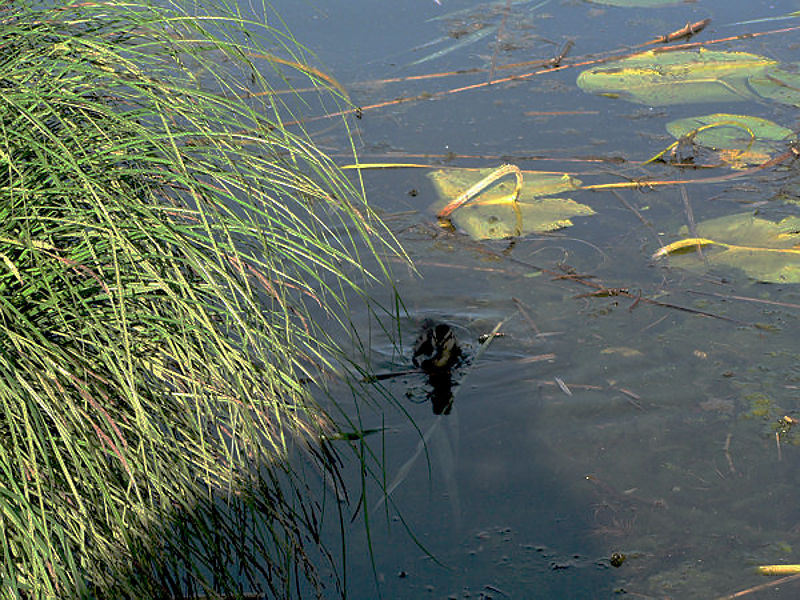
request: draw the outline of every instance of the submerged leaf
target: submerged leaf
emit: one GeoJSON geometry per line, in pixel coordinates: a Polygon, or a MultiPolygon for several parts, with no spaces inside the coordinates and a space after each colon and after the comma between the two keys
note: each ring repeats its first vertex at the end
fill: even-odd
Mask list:
{"type": "Polygon", "coordinates": [[[791,63],[787,65],[773,67],[755,77],[750,80],[751,87],[755,93],[764,98],[785,104],[796,106],[800,106],[800,63],[791,63]]]}
{"type": "MultiPolygon", "coordinates": [[[[676,265],[683,267],[721,265],[739,268],[752,278],[763,282],[786,283],[800,283],[800,217],[788,217],[778,222],[758,218],[748,212],[714,219],[698,224],[696,237],[679,240],[661,248],[654,254],[653,258],[673,257],[676,265]],[[700,247],[704,248],[702,262],[693,256],[681,256],[700,247]]],[[[688,233],[685,226],[680,233],[688,233]]]]}
{"type": "MultiPolygon", "coordinates": [[[[570,217],[595,214],[592,208],[569,199],[543,197],[569,190],[575,190],[582,182],[563,173],[523,171],[523,184],[516,202],[514,201],[516,182],[509,178],[498,181],[478,194],[468,203],[453,211],[450,218],[457,227],[476,239],[501,239],[518,235],[518,218],[515,204],[522,216],[521,234],[550,231],[572,225],[570,217]]],[[[472,187],[496,171],[492,169],[469,170],[465,169],[441,169],[428,173],[441,199],[432,207],[438,213],[472,187]]]]}
{"type": "Polygon", "coordinates": [[[686,103],[752,100],[755,96],[747,87],[748,78],[762,73],[777,62],[762,56],[743,52],[730,52],[710,51],[702,48],[698,51],[643,52],[627,58],[583,71],[577,79],[578,86],[585,91],[616,96],[632,101],[656,106],[686,103]]]}

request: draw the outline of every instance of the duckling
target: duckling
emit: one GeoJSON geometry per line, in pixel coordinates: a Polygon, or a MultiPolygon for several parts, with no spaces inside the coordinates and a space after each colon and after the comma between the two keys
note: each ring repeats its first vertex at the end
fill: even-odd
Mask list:
{"type": "Polygon", "coordinates": [[[422,325],[422,330],[415,344],[412,359],[413,364],[427,373],[448,373],[452,367],[458,360],[461,354],[461,350],[451,327],[444,323],[439,323],[426,319],[422,325]]]}

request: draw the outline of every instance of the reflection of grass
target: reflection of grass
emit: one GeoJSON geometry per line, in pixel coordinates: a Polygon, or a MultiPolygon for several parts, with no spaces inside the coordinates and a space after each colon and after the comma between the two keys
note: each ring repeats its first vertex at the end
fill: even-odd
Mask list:
{"type": "MultiPolygon", "coordinates": [[[[122,4],[81,2],[53,11],[23,1],[3,7],[0,158],[3,201],[0,237],[1,334],[0,445],[3,597],[179,597],[199,591],[248,589],[258,582],[282,597],[318,583],[307,542],[318,541],[316,507],[305,497],[303,481],[287,467],[286,456],[293,439],[314,437],[324,419],[300,382],[327,366],[335,348],[309,317],[308,305],[322,306],[331,317],[345,309],[345,294],[370,275],[360,265],[354,239],[337,237],[327,224],[333,219],[360,240],[372,237],[378,227],[359,194],[306,136],[290,132],[280,124],[289,107],[279,104],[237,40],[252,39],[240,17],[204,19],[135,2],[122,4]],[[202,85],[185,63],[206,69],[202,85]]],[[[270,41],[299,56],[292,38],[265,29],[270,41]]],[[[284,61],[282,68],[322,86],[314,71],[284,61]]]]}

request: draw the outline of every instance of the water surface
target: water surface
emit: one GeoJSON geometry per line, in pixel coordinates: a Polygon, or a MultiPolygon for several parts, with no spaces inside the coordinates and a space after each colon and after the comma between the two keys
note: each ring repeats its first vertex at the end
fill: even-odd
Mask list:
{"type": "MultiPolygon", "coordinates": [[[[358,313],[352,319],[375,344],[369,359],[378,370],[408,369],[411,343],[423,318],[430,317],[453,324],[468,353],[475,354],[479,336],[506,322],[486,353],[455,373],[455,402],[449,416],[434,416],[423,375],[409,375],[385,383],[404,410],[363,408],[364,426],[386,426],[384,439],[369,438],[384,461],[387,485],[414,454],[421,436],[433,428],[426,450],[393,493],[389,510],[375,509],[378,487],[369,488],[371,563],[361,517],[349,527],[347,582],[352,598],[406,598],[713,598],[768,582],[753,572],[756,564],[799,562],[797,483],[800,458],[795,432],[777,421],[786,416],[798,418],[798,285],[760,283],[733,268],[683,270],[650,258],[660,245],[678,239],[681,225],[748,210],[774,220],[796,214],[796,167],[789,161],[780,167],[717,183],[569,194],[598,213],[556,233],[509,241],[479,242],[440,230],[430,209],[437,196],[424,168],[364,171],[367,194],[409,252],[418,273],[396,264],[394,282],[405,304],[400,356],[388,336],[358,313]],[[594,289],[553,275],[557,272],[592,275],[603,286],[724,317],[715,318],[617,296],[583,296],[594,289]],[[619,569],[609,563],[614,551],[628,556],[619,569]]],[[[504,70],[502,65],[553,58],[569,40],[575,41],[563,64],[631,47],[708,17],[712,22],[693,42],[799,25],[796,20],[729,26],[736,21],[785,14],[799,8],[796,2],[696,1],[656,9],[622,8],[577,1],[484,4],[463,0],[318,2],[277,2],[293,34],[317,54],[319,64],[347,88],[364,115],[351,121],[361,161],[485,167],[511,162],[523,169],[566,171],[591,184],[642,178],[687,179],[731,173],[727,167],[706,171],[640,164],[673,142],[664,125],[675,118],[718,112],[757,115],[797,130],[796,107],[764,101],[648,106],[582,92],[575,84],[581,66],[446,95],[445,91],[539,68],[504,70]],[[485,26],[495,33],[424,62],[411,64],[485,26]],[[376,108],[369,105],[423,94],[433,97],[376,108]],[[450,19],[430,19],[466,8],[450,19]],[[440,37],[444,42],[413,50],[440,37]]],[[[713,49],[753,52],[787,63],[797,58],[797,31],[713,44],[713,49]]],[[[323,148],[347,164],[348,147],[323,119],[306,124],[323,148]]],[[[745,597],[795,597],[798,587],[789,584],[745,597]]],[[[380,299],[391,303],[391,290],[376,290],[380,299]]]]}

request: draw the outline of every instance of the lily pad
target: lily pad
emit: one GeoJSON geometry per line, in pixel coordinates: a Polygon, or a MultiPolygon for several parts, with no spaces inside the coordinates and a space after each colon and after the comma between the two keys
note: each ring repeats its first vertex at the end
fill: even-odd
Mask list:
{"type": "MultiPolygon", "coordinates": [[[[569,199],[545,197],[574,189],[581,185],[580,181],[564,173],[522,171],[523,184],[516,202],[522,221],[521,234],[551,231],[573,225],[570,217],[591,215],[595,212],[589,207],[569,199]]],[[[475,239],[502,239],[519,235],[517,212],[514,207],[515,181],[507,176],[482,191],[467,203],[452,212],[449,218],[455,226],[475,239]]],[[[494,169],[469,170],[465,169],[441,169],[428,173],[441,199],[432,207],[437,212],[494,172],[494,169]]]]}
{"type": "Polygon", "coordinates": [[[675,120],[666,125],[667,131],[677,139],[690,136],[693,143],[717,152],[717,158],[731,165],[735,168],[765,162],[778,145],[794,137],[793,131],[769,120],[757,117],[724,113],[706,115],[675,120]]]}
{"type": "Polygon", "coordinates": [[[781,103],[800,107],[800,63],[791,63],[786,65],[769,68],[763,73],[751,78],[750,83],[752,90],[761,97],[781,103]]]}
{"type": "Polygon", "coordinates": [[[793,131],[769,120],[757,117],[724,113],[706,115],[675,120],[666,125],[667,131],[677,139],[697,131],[693,138],[695,143],[714,150],[727,149],[737,149],[768,153],[779,143],[793,138],[793,131]]]}
{"type": "Polygon", "coordinates": [[[585,91],[621,98],[635,102],[656,106],[690,103],[752,100],[757,97],[750,91],[747,83],[749,78],[763,74],[767,68],[777,64],[774,60],[752,53],[712,51],[701,48],[699,51],[645,52],[614,62],[601,65],[582,72],[577,79],[578,86],[585,91]]]}
{"type": "MultiPolygon", "coordinates": [[[[749,277],[759,281],[778,283],[800,283],[800,217],[791,217],[775,222],[756,217],[751,213],[740,213],[706,221],[697,225],[697,237],[681,239],[661,248],[654,254],[654,258],[671,257],[674,265],[687,268],[721,265],[742,269],[749,277]],[[695,253],[698,247],[703,248],[703,261],[695,253]]],[[[685,226],[680,233],[685,235],[689,232],[685,226]]]]}

